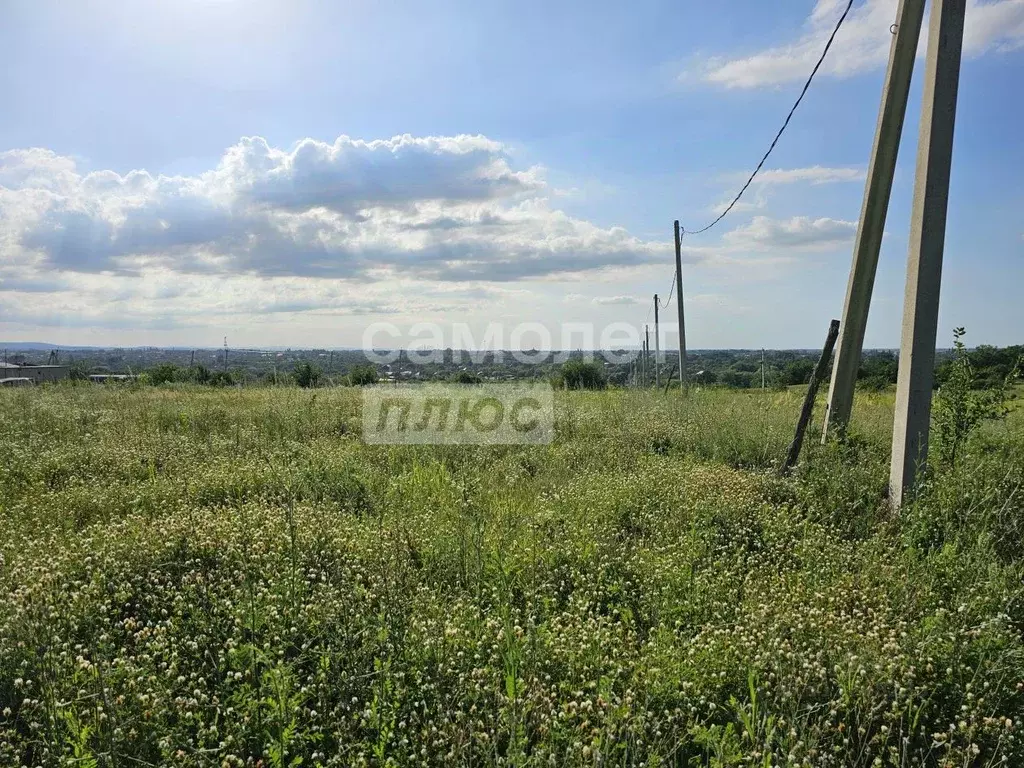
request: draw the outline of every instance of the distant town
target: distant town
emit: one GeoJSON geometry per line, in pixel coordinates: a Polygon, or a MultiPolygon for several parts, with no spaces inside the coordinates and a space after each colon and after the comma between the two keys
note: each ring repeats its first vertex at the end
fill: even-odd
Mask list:
{"type": "MultiPolygon", "coordinates": [[[[141,380],[148,383],[189,382],[218,385],[292,384],[298,374],[316,387],[350,383],[354,372],[361,381],[445,381],[457,378],[467,381],[543,380],[556,377],[564,359],[594,358],[602,368],[607,385],[624,386],[631,383],[631,364],[606,362],[597,352],[536,353],[528,363],[517,359],[510,352],[445,350],[425,364],[405,350],[391,356],[398,358],[393,363],[373,364],[363,350],[335,349],[125,348],[60,348],[40,344],[39,348],[13,344],[1,351],[0,386],[27,386],[70,380],[99,383],[141,380]]],[[[818,354],[815,350],[695,350],[688,352],[688,371],[695,384],[739,389],[787,387],[806,383],[818,354]]],[[[898,355],[892,350],[867,350],[864,355],[857,383],[863,388],[882,390],[896,382],[898,355]]],[[[970,353],[980,380],[1000,380],[1024,352],[1024,345],[1002,348],[981,345],[970,353]]],[[[673,351],[663,351],[658,373],[661,383],[677,367],[678,355],[673,351]]],[[[950,354],[941,349],[937,357],[937,381],[941,381],[950,354]]],[[[653,360],[647,372],[650,385],[655,383],[653,360]]]]}

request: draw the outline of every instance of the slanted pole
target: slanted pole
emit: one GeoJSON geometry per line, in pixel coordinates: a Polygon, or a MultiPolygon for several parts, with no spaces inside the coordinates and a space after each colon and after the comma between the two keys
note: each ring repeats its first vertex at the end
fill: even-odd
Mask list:
{"type": "Polygon", "coordinates": [[[643,348],[641,360],[641,387],[646,388],[647,384],[647,356],[649,339],[647,326],[645,324],[645,337],[643,343],[643,348]]]}
{"type": "Polygon", "coordinates": [[[783,475],[787,473],[796,462],[800,453],[805,432],[811,418],[818,389],[827,367],[840,329],[840,320],[833,319],[830,324],[825,343],[820,357],[812,373],[797,425],[794,439],[790,446],[786,457],[779,471],[783,475]]]}
{"type": "Polygon", "coordinates": [[[883,90],[858,226],[835,359],[832,372],[822,434],[823,443],[830,435],[841,436],[850,418],[857,375],[860,366],[864,337],[906,109],[926,0],[901,0],[898,8],[885,83],[883,90]]]}

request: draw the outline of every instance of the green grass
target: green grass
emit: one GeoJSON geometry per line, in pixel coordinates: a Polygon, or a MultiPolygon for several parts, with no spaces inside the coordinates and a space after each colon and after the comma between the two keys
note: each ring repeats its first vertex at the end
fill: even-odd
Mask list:
{"type": "Polygon", "coordinates": [[[1024,589],[1024,409],[978,434],[959,468],[934,468],[915,501],[894,517],[884,503],[893,395],[860,396],[849,445],[821,447],[813,428],[794,476],[779,480],[773,472],[791,439],[801,393],[700,391],[687,398],[633,392],[559,393],[556,440],[550,446],[392,447],[360,444],[358,390],[56,387],[0,391],[0,766],[578,765],[1024,765],[1024,589]]]}

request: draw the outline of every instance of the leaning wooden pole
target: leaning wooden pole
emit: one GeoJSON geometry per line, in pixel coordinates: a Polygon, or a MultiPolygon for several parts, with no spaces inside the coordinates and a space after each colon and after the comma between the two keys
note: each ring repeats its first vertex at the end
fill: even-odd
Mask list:
{"type": "Polygon", "coordinates": [[[833,319],[830,324],[825,343],[820,357],[812,373],[803,405],[797,425],[794,439],[790,445],[787,455],[779,471],[781,475],[788,473],[797,460],[801,451],[804,435],[811,418],[818,389],[823,378],[834,348],[840,327],[840,320],[833,319]]]}
{"type": "Polygon", "coordinates": [[[667,394],[672,380],[677,370],[678,370],[678,366],[670,368],[664,387],[663,394],[667,394]]]}

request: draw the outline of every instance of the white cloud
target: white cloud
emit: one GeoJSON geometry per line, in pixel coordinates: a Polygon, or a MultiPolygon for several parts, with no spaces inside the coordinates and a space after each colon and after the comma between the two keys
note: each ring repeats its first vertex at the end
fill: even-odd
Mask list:
{"type": "Polygon", "coordinates": [[[613,296],[597,297],[593,298],[592,303],[599,306],[614,305],[638,305],[644,303],[644,301],[634,296],[628,295],[613,296]]]}
{"type": "MultiPolygon", "coordinates": [[[[372,317],[415,319],[505,315],[520,318],[537,304],[530,283],[561,284],[565,302],[593,307],[643,305],[647,300],[620,292],[640,279],[660,282],[671,273],[671,244],[640,239],[619,227],[602,227],[550,207],[550,189],[538,169],[515,170],[503,146],[483,137],[400,138],[363,143],[343,137],[332,144],[304,140],[288,151],[273,148],[261,139],[242,139],[210,170],[191,176],[164,176],[146,172],[80,171],[74,160],[40,148],[0,153],[0,326],[91,328],[128,334],[204,334],[211,329],[258,328],[257,334],[286,334],[285,328],[352,326],[345,318],[372,317]],[[606,295],[563,291],[580,278],[606,295]]],[[[705,245],[684,244],[684,261],[728,269],[738,279],[794,261],[794,252],[826,248],[849,237],[850,223],[826,219],[775,220],[760,216],[705,245]]],[[[841,182],[857,171],[817,168],[766,171],[766,184],[841,182]]]]}
{"type": "Polygon", "coordinates": [[[846,244],[852,240],[856,230],[856,222],[825,218],[814,218],[799,216],[786,219],[775,219],[764,216],[756,216],[749,223],[738,227],[723,235],[723,241],[734,248],[749,250],[771,250],[788,249],[804,251],[824,251],[846,244]]]}
{"type": "MultiPolygon", "coordinates": [[[[820,54],[844,6],[842,0],[817,0],[803,32],[796,40],[746,56],[730,59],[714,59],[706,63],[704,77],[707,81],[730,88],[750,88],[777,85],[806,78],[820,54]]],[[[842,78],[884,67],[887,60],[892,36],[889,30],[896,17],[897,0],[867,0],[852,9],[819,73],[842,78]]],[[[977,56],[989,51],[1006,51],[1024,47],[1024,0],[968,0],[964,39],[964,56],[977,56]]],[[[925,19],[919,53],[923,53],[928,23],[925,19]]]]}
{"type": "Polygon", "coordinates": [[[813,185],[860,181],[866,177],[863,169],[843,167],[837,168],[817,166],[789,169],[771,169],[762,171],[756,178],[763,185],[777,184],[809,183],[813,185]]]}
{"type": "MultiPolygon", "coordinates": [[[[768,203],[767,191],[770,187],[802,183],[817,185],[862,181],[867,174],[862,168],[810,166],[802,168],[762,170],[756,177],[746,195],[731,208],[733,213],[748,212],[765,209],[768,203]]],[[[749,173],[739,173],[723,176],[722,181],[728,183],[730,188],[737,187],[744,183],[748,177],[749,173]]],[[[725,211],[733,200],[734,194],[709,208],[709,212],[716,216],[725,211]]]]}
{"type": "Polygon", "coordinates": [[[397,276],[454,281],[505,281],[644,264],[662,259],[668,245],[636,238],[620,227],[604,228],[549,207],[548,190],[539,169],[513,170],[504,146],[482,136],[434,137],[363,141],[342,137],[330,144],[306,138],[290,150],[275,149],[260,138],[245,138],[226,151],[216,167],[194,176],[161,176],[144,171],[79,173],[73,160],[39,148],[0,153],[0,255],[11,265],[76,273],[138,275],[160,269],[179,274],[338,278],[365,281],[397,276]]]}

